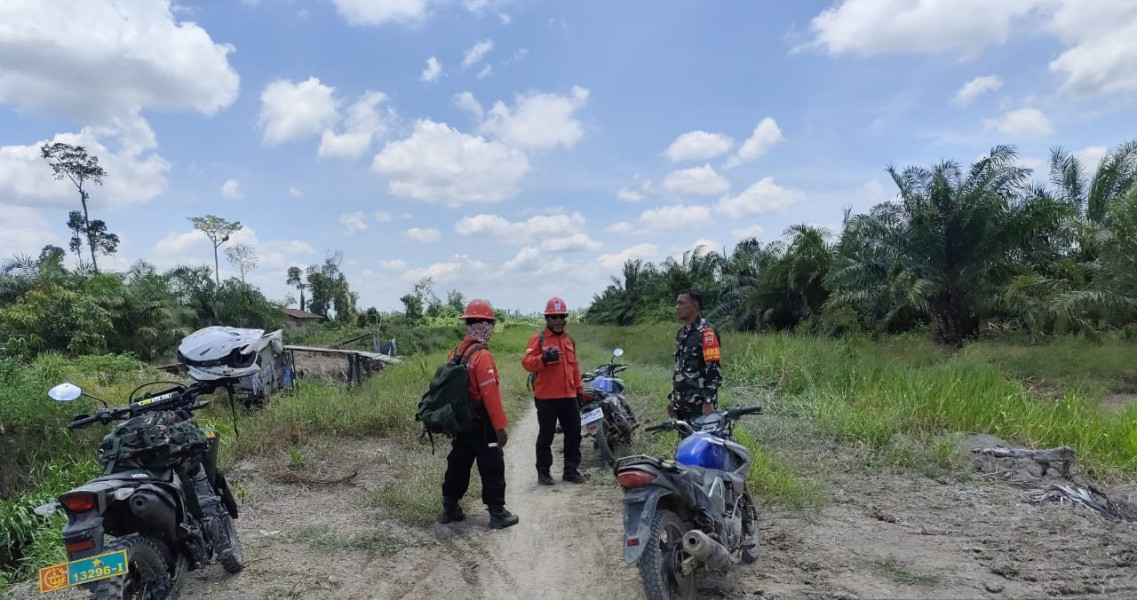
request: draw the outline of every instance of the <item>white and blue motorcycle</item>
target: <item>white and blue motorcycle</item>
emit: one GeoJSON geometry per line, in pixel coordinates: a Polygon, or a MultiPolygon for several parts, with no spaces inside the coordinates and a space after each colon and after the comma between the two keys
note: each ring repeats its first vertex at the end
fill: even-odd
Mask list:
{"type": "Polygon", "coordinates": [[[752,459],[749,451],[732,438],[733,423],[743,416],[762,412],[760,407],[738,407],[703,415],[689,422],[672,420],[645,429],[652,432],[677,431],[682,437],[672,461],[640,455],[620,459],[615,466],[618,481],[624,490],[625,561],[638,566],[647,600],[691,599],[696,597],[697,577],[702,572],[726,572],[739,562],[751,563],[757,559],[759,532],[756,506],[745,481],[752,459]]]}

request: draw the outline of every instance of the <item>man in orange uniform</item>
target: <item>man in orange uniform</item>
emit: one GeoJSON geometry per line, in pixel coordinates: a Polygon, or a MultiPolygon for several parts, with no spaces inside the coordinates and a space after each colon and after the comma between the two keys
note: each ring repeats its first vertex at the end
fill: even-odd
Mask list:
{"type": "Polygon", "coordinates": [[[568,313],[566,305],[562,299],[554,297],[548,301],[545,312],[546,328],[531,337],[521,364],[526,370],[536,375],[533,383],[539,430],[536,445],[536,468],[540,485],[554,485],[550,472],[552,461],[551,447],[558,420],[564,436],[564,458],[563,481],[583,484],[584,479],[578,470],[581,460],[580,403],[583,393],[580,371],[575,350],[575,341],[564,331],[568,313]]]}
{"type": "Polygon", "coordinates": [[[519,518],[505,509],[505,495],[506,487],[503,449],[508,439],[506,428],[508,423],[502,403],[497,370],[493,356],[486,347],[493,332],[495,316],[489,302],[476,298],[468,304],[462,317],[467,325],[467,337],[450,357],[468,355],[466,362],[468,373],[468,394],[470,401],[476,404],[476,425],[471,432],[458,435],[453,438],[443,485],[443,510],[438,520],[441,524],[464,520],[465,516],[459,502],[468,489],[472,467],[476,460],[482,484],[482,498],[490,515],[489,526],[495,530],[518,524],[519,518]]]}

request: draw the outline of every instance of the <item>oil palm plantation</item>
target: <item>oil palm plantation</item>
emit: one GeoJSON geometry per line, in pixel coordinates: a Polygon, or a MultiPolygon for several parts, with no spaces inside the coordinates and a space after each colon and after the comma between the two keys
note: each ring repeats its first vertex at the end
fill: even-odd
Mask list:
{"type": "Polygon", "coordinates": [[[909,308],[926,314],[935,322],[938,341],[958,347],[977,330],[980,318],[997,312],[1003,290],[1022,262],[1033,263],[1052,252],[1067,212],[1064,205],[1028,184],[1029,170],[1017,165],[1014,148],[999,145],[965,171],[958,163],[947,161],[929,168],[911,166],[902,171],[888,170],[899,190],[898,200],[881,206],[855,220],[842,243],[846,254],[829,279],[837,300],[888,315],[909,308]]]}

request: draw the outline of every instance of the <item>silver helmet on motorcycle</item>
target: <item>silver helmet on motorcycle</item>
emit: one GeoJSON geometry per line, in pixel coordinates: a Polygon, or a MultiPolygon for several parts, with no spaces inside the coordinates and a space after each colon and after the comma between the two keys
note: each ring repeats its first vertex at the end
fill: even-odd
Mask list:
{"type": "Polygon", "coordinates": [[[259,371],[257,350],[264,335],[264,331],[260,329],[247,329],[218,326],[211,326],[196,331],[183,339],[178,349],[178,360],[189,368],[189,375],[194,379],[200,381],[211,381],[249,376],[259,371]]]}

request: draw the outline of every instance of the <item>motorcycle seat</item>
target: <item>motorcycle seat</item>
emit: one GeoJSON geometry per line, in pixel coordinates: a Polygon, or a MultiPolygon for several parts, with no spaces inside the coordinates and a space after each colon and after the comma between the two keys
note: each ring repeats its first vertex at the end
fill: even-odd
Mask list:
{"type": "Polygon", "coordinates": [[[155,481],[168,482],[172,481],[173,471],[168,469],[153,471],[138,469],[127,470],[97,477],[91,480],[92,482],[99,481],[155,481]]]}

